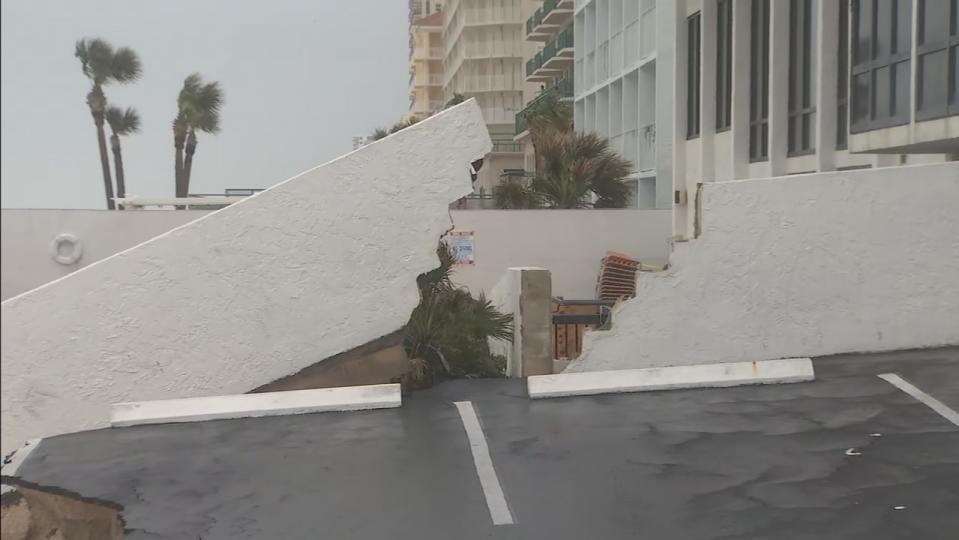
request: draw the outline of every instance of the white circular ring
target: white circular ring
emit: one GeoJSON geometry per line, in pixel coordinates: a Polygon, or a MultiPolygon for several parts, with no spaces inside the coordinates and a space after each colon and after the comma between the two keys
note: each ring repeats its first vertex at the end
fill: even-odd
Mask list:
{"type": "Polygon", "coordinates": [[[62,233],[55,237],[50,246],[51,257],[58,263],[64,265],[71,265],[77,263],[81,258],[83,251],[83,246],[81,241],[74,235],[67,233],[62,233]],[[61,253],[61,246],[66,243],[71,249],[66,253],[61,253]]]}

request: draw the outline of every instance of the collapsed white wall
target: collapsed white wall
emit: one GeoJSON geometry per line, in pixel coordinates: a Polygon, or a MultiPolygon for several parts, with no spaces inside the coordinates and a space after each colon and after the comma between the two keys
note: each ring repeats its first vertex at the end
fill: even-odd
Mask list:
{"type": "Polygon", "coordinates": [[[587,371],[824,355],[836,353],[938,346],[959,343],[959,162],[713,183],[703,185],[702,237],[685,244],[678,244],[668,272],[640,274],[636,298],[622,304],[614,313],[612,330],[586,333],[582,356],[568,371],[587,371]]]}
{"type": "Polygon", "coordinates": [[[478,107],[471,100],[366,147],[308,171],[252,197],[2,303],[2,453],[6,453],[27,439],[108,425],[110,403],[243,392],[400,328],[418,301],[415,276],[437,266],[436,241],[451,225],[447,205],[472,191],[467,165],[492,147],[478,107]]]}

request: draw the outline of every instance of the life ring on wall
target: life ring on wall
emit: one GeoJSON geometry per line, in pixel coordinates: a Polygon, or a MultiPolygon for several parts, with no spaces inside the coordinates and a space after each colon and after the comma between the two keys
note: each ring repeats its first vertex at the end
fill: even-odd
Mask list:
{"type": "Polygon", "coordinates": [[[74,235],[67,233],[61,233],[55,237],[50,246],[51,257],[58,263],[64,265],[71,265],[77,263],[81,258],[83,251],[83,246],[81,241],[74,235]]]}

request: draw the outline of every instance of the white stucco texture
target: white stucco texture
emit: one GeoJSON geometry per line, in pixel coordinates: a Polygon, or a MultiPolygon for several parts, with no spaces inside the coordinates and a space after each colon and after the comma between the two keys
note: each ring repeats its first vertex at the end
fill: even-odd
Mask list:
{"type": "Polygon", "coordinates": [[[639,274],[636,297],[615,308],[611,330],[586,333],[582,356],[566,369],[572,372],[768,359],[939,346],[959,343],[959,162],[802,175],[704,184],[701,237],[676,246],[668,272],[639,274]]]}
{"type": "Polygon", "coordinates": [[[2,449],[5,453],[33,437],[107,426],[111,403],[241,393],[401,328],[418,300],[415,276],[437,266],[436,242],[451,226],[448,204],[471,192],[468,165],[492,148],[478,105],[471,100],[372,144],[296,176],[265,191],[2,303],[2,449]]]}

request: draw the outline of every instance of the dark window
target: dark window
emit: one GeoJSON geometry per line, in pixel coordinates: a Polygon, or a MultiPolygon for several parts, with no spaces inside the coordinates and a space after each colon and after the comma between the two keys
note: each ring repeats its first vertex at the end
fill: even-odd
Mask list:
{"type": "Polygon", "coordinates": [[[959,31],[957,27],[959,0],[920,0],[918,16],[917,63],[917,91],[916,116],[918,120],[923,120],[959,114],[959,43],[959,31]]]}
{"type": "Polygon", "coordinates": [[[700,133],[700,83],[701,79],[700,72],[701,55],[700,46],[701,42],[700,25],[700,13],[698,12],[687,19],[687,81],[688,85],[687,96],[687,138],[697,138],[700,133]]]}
{"type": "Polygon", "coordinates": [[[852,0],[852,46],[850,131],[854,133],[908,123],[910,118],[910,69],[912,14],[912,0],[852,0]]]}
{"type": "Polygon", "coordinates": [[[750,66],[750,116],[749,149],[751,161],[762,161],[768,159],[768,130],[769,90],[770,14],[770,0],[752,0],[751,11],[750,66]]]}
{"type": "Polygon", "coordinates": [[[732,56],[732,20],[733,0],[719,0],[717,5],[718,9],[717,28],[716,110],[716,128],[718,132],[729,128],[731,124],[732,56]]]}
{"type": "Polygon", "coordinates": [[[815,152],[816,94],[815,88],[817,28],[816,5],[818,0],[790,0],[789,72],[787,155],[799,155],[815,152]]]}
{"type": "Polygon", "coordinates": [[[848,113],[849,71],[849,0],[841,0],[837,2],[839,10],[838,27],[837,95],[837,122],[836,145],[837,149],[846,149],[848,142],[848,113]]]}

